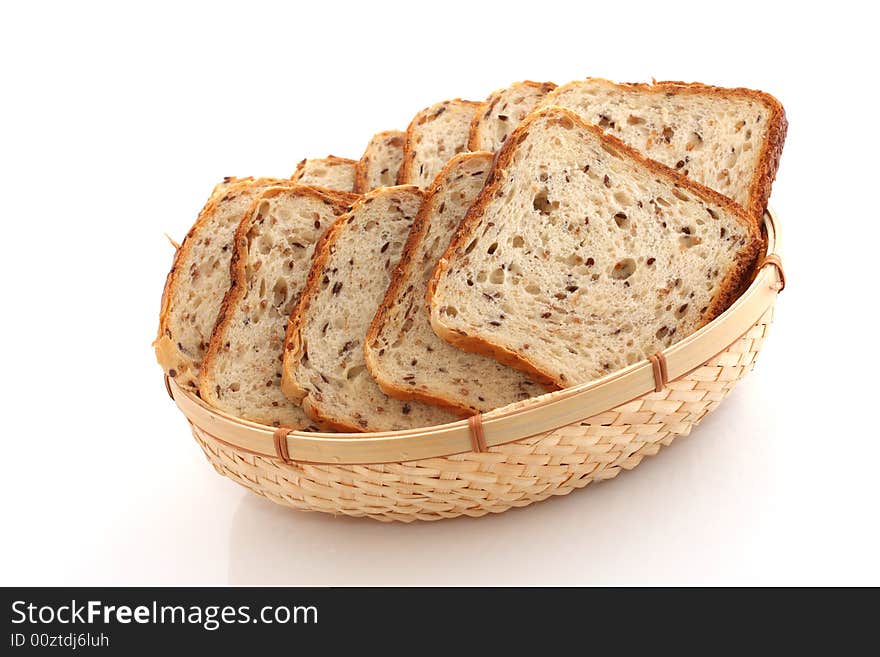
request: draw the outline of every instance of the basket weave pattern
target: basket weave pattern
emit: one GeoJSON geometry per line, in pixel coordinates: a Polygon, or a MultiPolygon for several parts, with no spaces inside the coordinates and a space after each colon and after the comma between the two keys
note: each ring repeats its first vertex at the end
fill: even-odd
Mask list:
{"type": "Polygon", "coordinates": [[[698,369],[670,383],[660,392],[653,392],[591,418],[515,442],[492,447],[485,453],[474,452],[408,462],[367,465],[323,465],[291,463],[242,451],[217,440],[195,424],[191,424],[193,434],[218,473],[275,502],[290,507],[390,521],[434,520],[465,515],[474,517],[529,505],[555,495],[564,495],[589,483],[614,478],[620,471],[634,468],[646,456],[652,456],[678,436],[685,436],[708,412],[712,411],[753,367],[773,317],[772,304],[745,335],[698,369]]]}

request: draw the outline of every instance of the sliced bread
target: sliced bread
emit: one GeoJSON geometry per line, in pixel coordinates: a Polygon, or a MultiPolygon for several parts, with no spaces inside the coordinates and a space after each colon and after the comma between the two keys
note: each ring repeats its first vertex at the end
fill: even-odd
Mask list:
{"type": "Polygon", "coordinates": [[[300,406],[285,397],[281,391],[282,348],[288,318],[300,295],[315,245],[337,216],[345,212],[357,197],[352,194],[328,192],[311,187],[289,184],[266,190],[255,200],[236,231],[231,267],[232,281],[225,296],[202,367],[199,381],[201,397],[212,406],[235,416],[269,425],[300,429],[315,428],[300,406]]]}
{"type": "Polygon", "coordinates": [[[217,186],[177,251],[163,291],[158,334],[153,344],[158,361],[169,376],[182,386],[193,388],[197,386],[199,370],[225,293],[230,284],[229,264],[232,256],[232,240],[236,229],[256,195],[268,188],[288,181],[271,178],[227,178],[217,186]]]}
{"type": "Polygon", "coordinates": [[[395,185],[403,157],[403,148],[406,134],[402,131],[393,130],[379,133],[373,136],[366,148],[356,168],[355,188],[356,193],[365,193],[375,188],[395,185]]]}
{"type": "Polygon", "coordinates": [[[477,102],[455,99],[437,103],[417,113],[407,128],[403,158],[398,177],[398,184],[412,184],[424,189],[430,185],[448,160],[456,154],[467,151],[470,125],[474,115],[483,104],[477,102]]]}
{"type": "Polygon", "coordinates": [[[356,431],[378,431],[404,429],[442,424],[457,417],[442,409],[417,402],[393,399],[384,394],[366,370],[363,346],[367,331],[381,301],[422,200],[422,195],[416,187],[378,188],[367,195],[329,229],[318,246],[299,305],[291,317],[284,354],[283,387],[285,394],[301,402],[309,416],[341,430],[356,431]]]}
{"type": "Polygon", "coordinates": [[[332,190],[347,192],[354,192],[357,161],[329,155],[325,158],[305,159],[299,162],[291,179],[298,184],[321,187],[332,190]]]}
{"type": "Polygon", "coordinates": [[[787,130],[787,123],[783,107],[773,96],[759,91],[737,88],[731,89],[677,82],[663,82],[652,84],[616,84],[606,80],[592,78],[563,85],[545,97],[539,107],[556,105],[576,111],[588,122],[594,124],[650,157],[736,201],[757,221],[765,209],[776,174],[787,130]]]}
{"type": "Polygon", "coordinates": [[[474,151],[497,151],[501,146],[507,137],[549,92],[557,87],[553,82],[534,82],[529,80],[515,83],[506,88],[498,90],[489,95],[484,106],[474,114],[470,128],[469,139],[469,150],[474,151]]]}
{"type": "MultiPolygon", "coordinates": [[[[501,364],[492,358],[459,350],[436,336],[431,327],[424,303],[428,281],[440,257],[445,251],[458,225],[481,189],[491,167],[494,154],[487,152],[458,154],[447,163],[429,190],[416,218],[384,299],[370,327],[365,345],[366,364],[371,374],[386,394],[401,399],[414,399],[446,406],[457,412],[470,414],[486,411],[545,392],[522,372],[501,364]]],[[[496,321],[487,313],[487,320],[496,321]]]]}
{"type": "Polygon", "coordinates": [[[737,203],[648,158],[564,108],[552,107],[532,113],[504,143],[486,184],[437,267],[428,288],[431,325],[440,336],[459,347],[492,355],[552,384],[565,387],[594,379],[640,360],[687,336],[723,311],[750,272],[762,242],[756,226],[737,203]]]}

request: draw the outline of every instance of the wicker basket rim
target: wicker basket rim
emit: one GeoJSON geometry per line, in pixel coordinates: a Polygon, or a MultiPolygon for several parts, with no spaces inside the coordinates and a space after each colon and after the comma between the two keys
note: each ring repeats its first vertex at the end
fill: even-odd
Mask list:
{"type": "MultiPolygon", "coordinates": [[[[400,431],[357,433],[329,433],[286,431],[235,417],[213,408],[166,377],[166,386],[169,394],[187,419],[219,442],[252,454],[304,463],[342,465],[396,463],[443,457],[475,450],[475,440],[468,419],[443,425],[400,431]]],[[[524,439],[592,417],[654,391],[656,380],[652,360],[644,360],[600,379],[519,402],[481,415],[482,441],[486,448],[524,439]]],[[[780,268],[767,266],[770,255],[779,256],[778,218],[769,208],[763,217],[766,240],[765,262],[745,292],[721,315],[691,335],[663,351],[668,381],[673,381],[696,369],[726,349],[744,335],[774,301],[783,281],[780,268]]]]}

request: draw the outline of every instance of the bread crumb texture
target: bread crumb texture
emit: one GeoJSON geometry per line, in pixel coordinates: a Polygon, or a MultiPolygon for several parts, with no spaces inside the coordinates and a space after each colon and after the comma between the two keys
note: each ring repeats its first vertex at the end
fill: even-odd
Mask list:
{"type": "Polygon", "coordinates": [[[390,187],[371,192],[348,213],[339,219],[320,246],[314,260],[304,295],[293,317],[284,357],[285,391],[293,397],[302,397],[303,407],[313,418],[323,420],[340,429],[355,431],[397,430],[443,424],[458,417],[442,409],[418,402],[394,399],[384,394],[367,371],[364,358],[364,342],[368,329],[388,286],[422,199],[422,194],[415,187],[390,187]]]}
{"type": "Polygon", "coordinates": [[[447,164],[429,191],[419,213],[384,301],[373,323],[365,351],[369,369],[385,392],[398,398],[412,398],[439,403],[468,414],[486,411],[542,393],[545,389],[521,372],[504,365],[489,357],[459,350],[438,337],[431,328],[425,306],[425,297],[429,279],[440,257],[446,250],[457,227],[484,184],[492,164],[492,153],[481,152],[457,155],[447,164]]]}
{"type": "Polygon", "coordinates": [[[531,115],[507,141],[487,184],[432,279],[431,320],[436,331],[446,339],[469,350],[485,350],[564,387],[594,379],[641,360],[687,336],[720,312],[749,269],[761,243],[750,222],[740,207],[646,159],[564,109],[552,107],[531,115]]]}

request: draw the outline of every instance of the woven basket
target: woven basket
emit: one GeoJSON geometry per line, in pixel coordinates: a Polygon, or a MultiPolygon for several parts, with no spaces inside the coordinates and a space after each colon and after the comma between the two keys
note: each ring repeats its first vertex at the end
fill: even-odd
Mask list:
{"type": "Polygon", "coordinates": [[[751,285],[727,311],[694,334],[649,359],[593,382],[530,399],[455,423],[416,430],[353,434],[307,433],[273,428],[229,416],[213,409],[166,378],[167,390],[191,424],[192,433],[218,473],[277,503],[299,509],[407,522],[496,513],[567,493],[632,468],[680,435],[687,435],[752,368],[767,335],[777,294],[784,286],[774,214],[770,211],[763,217],[768,249],[751,285]]]}

